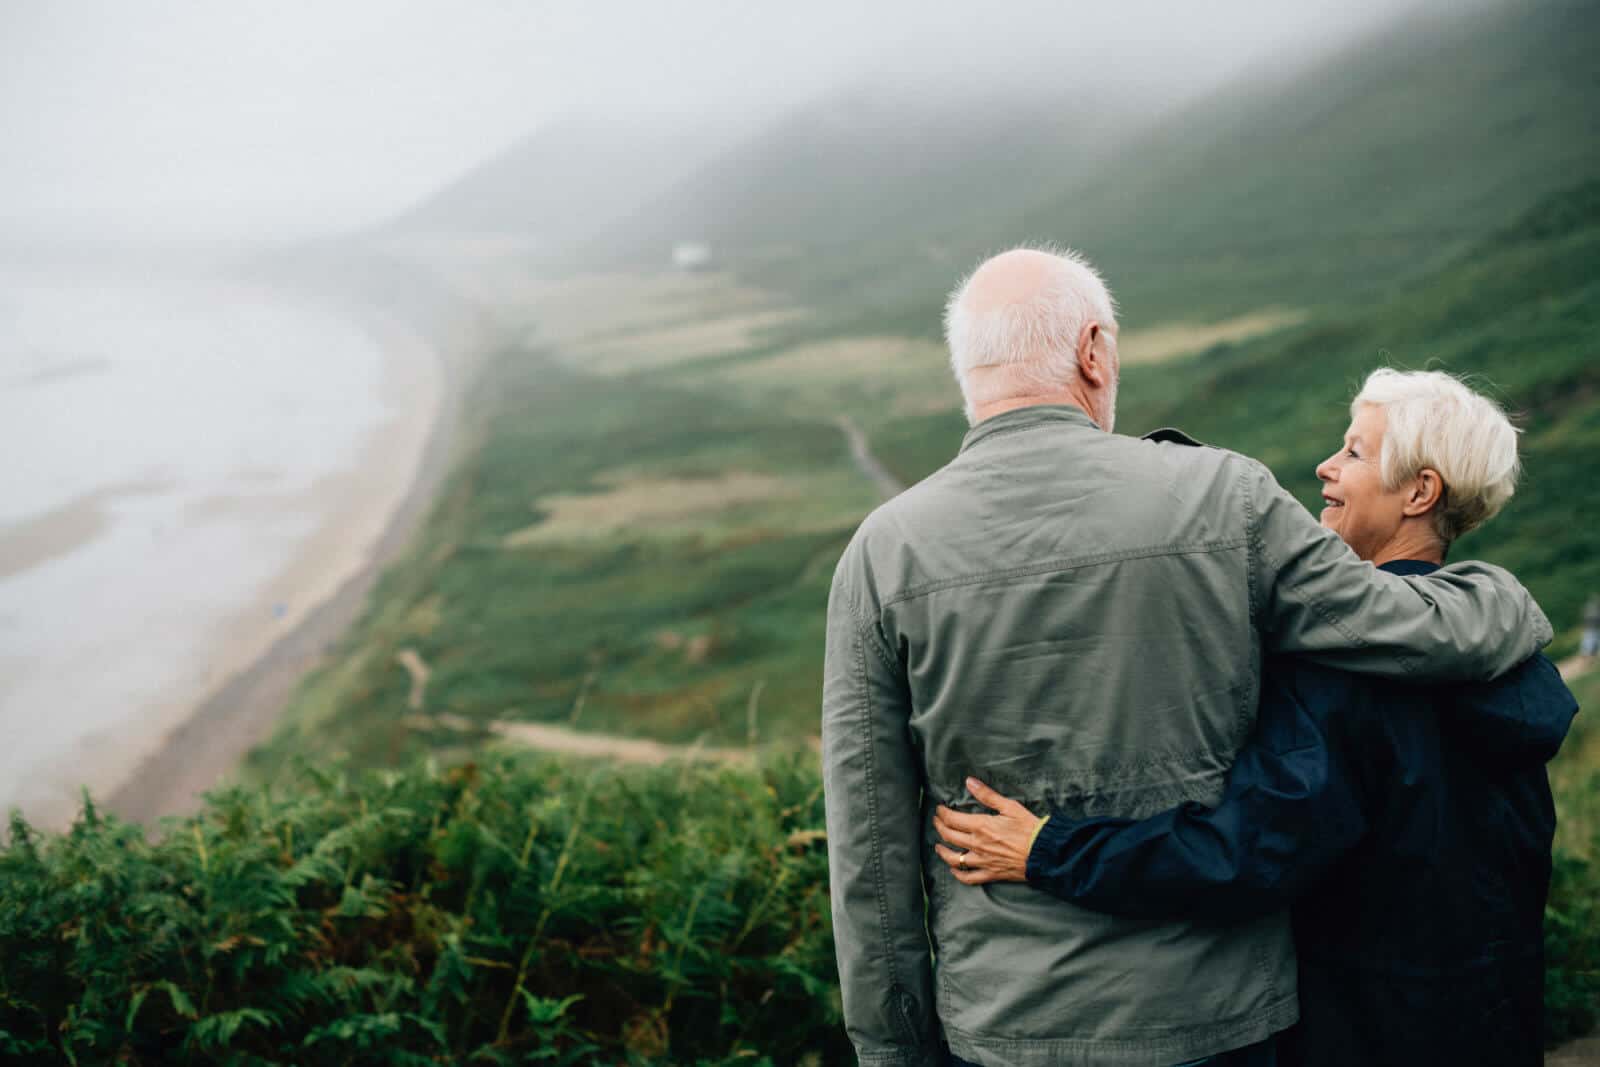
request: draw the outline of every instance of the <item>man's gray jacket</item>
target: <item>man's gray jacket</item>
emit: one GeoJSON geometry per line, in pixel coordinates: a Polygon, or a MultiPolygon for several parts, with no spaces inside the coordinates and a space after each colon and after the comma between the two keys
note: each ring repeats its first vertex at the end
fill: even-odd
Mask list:
{"type": "Polygon", "coordinates": [[[1297,1018],[1294,952],[1285,915],[1228,925],[1124,920],[1079,909],[1018,882],[962,887],[932,851],[935,804],[980,811],[964,789],[969,774],[1039,811],[1142,817],[1190,800],[1214,805],[1230,763],[1254,724],[1262,651],[1306,653],[1348,670],[1422,679],[1479,679],[1503,673],[1550,640],[1549,624],[1525,590],[1497,567],[1462,563],[1420,580],[1383,574],[1360,560],[1250,459],[1163,433],[1144,440],[1103,433],[1075,407],[1037,406],[995,416],[971,430],[953,462],[869,515],[839,561],[829,602],[822,730],[833,916],[847,1028],[864,1064],[936,1063],[942,1037],[962,1057],[989,1065],[1170,1065],[1264,1039],[1297,1018]]]}

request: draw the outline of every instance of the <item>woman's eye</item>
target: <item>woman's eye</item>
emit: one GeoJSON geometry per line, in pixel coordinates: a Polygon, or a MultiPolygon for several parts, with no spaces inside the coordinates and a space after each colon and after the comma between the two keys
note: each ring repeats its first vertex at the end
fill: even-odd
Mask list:
{"type": "Polygon", "coordinates": [[[1349,457],[1355,459],[1359,459],[1360,457],[1354,449],[1347,449],[1345,454],[1349,457]]]}

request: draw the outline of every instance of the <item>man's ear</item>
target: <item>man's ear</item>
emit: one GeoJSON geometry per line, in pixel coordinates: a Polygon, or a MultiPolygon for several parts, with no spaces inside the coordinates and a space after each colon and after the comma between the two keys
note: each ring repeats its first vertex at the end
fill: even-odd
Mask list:
{"type": "Polygon", "coordinates": [[[1092,387],[1101,388],[1109,384],[1112,374],[1106,346],[1103,342],[1103,329],[1097,321],[1091,319],[1083,328],[1079,336],[1075,355],[1079,373],[1092,387]]]}
{"type": "Polygon", "coordinates": [[[1436,471],[1430,468],[1423,468],[1414,479],[1403,506],[1403,514],[1408,517],[1426,514],[1442,501],[1445,487],[1442,479],[1436,471]]]}

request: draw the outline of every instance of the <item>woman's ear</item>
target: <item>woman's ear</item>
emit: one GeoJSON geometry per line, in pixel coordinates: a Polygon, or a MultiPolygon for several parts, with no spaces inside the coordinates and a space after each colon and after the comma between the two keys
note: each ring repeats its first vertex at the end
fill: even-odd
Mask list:
{"type": "Polygon", "coordinates": [[[1430,468],[1423,468],[1415,477],[1403,507],[1403,514],[1408,517],[1426,514],[1442,501],[1445,487],[1442,479],[1436,471],[1430,468]]]}

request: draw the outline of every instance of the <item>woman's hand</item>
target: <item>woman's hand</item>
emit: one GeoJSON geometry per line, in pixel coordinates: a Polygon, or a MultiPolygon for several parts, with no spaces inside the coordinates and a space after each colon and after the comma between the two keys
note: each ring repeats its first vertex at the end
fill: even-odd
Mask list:
{"type": "Polygon", "coordinates": [[[1036,831],[1043,821],[1018,802],[1003,796],[976,779],[968,777],[966,784],[973,797],[997,814],[964,814],[940,805],[936,808],[934,826],[945,843],[935,845],[938,854],[950,867],[958,881],[970,885],[1002,881],[1026,882],[1027,859],[1036,831]]]}

